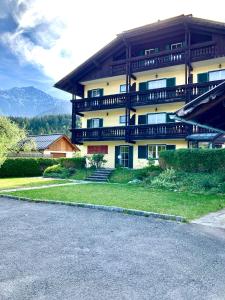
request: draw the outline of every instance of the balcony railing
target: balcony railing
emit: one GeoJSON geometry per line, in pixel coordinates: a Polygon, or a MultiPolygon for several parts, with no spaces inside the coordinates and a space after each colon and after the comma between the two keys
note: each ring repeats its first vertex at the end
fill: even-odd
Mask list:
{"type": "MultiPolygon", "coordinates": [[[[132,57],[130,58],[131,68],[131,72],[133,73],[155,69],[160,68],[177,65],[185,63],[186,47],[184,47],[179,49],[162,51],[154,54],[132,57]]],[[[215,58],[219,56],[225,56],[225,52],[223,53],[218,53],[216,45],[216,42],[212,41],[196,44],[191,46],[190,51],[190,61],[192,62],[215,58]]],[[[102,78],[115,76],[122,75],[126,74],[126,59],[115,61],[109,65],[100,69],[95,73],[90,73],[86,79],[91,80],[102,78]]]]}
{"type": "Polygon", "coordinates": [[[146,125],[137,125],[125,127],[125,126],[108,127],[98,128],[72,129],[72,143],[81,143],[85,141],[101,141],[120,140],[124,140],[128,138],[133,141],[137,140],[154,139],[184,139],[188,135],[194,133],[198,133],[209,132],[209,130],[195,126],[179,122],[173,123],[156,124],[146,125]]]}
{"type": "MultiPolygon", "coordinates": [[[[185,63],[185,48],[179,48],[181,49],[163,51],[156,54],[147,55],[136,57],[130,58],[131,68],[131,72],[133,73],[148,70],[171,66],[185,63]]],[[[209,42],[193,45],[190,50],[190,60],[193,61],[204,60],[216,57],[216,46],[215,42],[209,42]]],[[[112,63],[112,67],[111,74],[113,76],[125,74],[126,70],[126,62],[123,60],[112,63]]]]}
{"type": "Polygon", "coordinates": [[[168,103],[183,101],[187,102],[193,99],[210,90],[223,81],[213,81],[211,82],[201,83],[186,85],[179,85],[179,86],[156,89],[140,92],[132,92],[129,94],[116,94],[98,97],[96,98],[89,98],[78,100],[73,100],[73,107],[76,112],[80,112],[110,109],[126,107],[127,101],[129,101],[131,107],[168,103]]]}

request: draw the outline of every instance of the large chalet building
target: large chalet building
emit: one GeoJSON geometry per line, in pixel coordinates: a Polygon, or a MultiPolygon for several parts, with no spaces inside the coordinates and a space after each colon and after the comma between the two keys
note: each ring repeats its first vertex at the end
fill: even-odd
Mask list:
{"type": "Polygon", "coordinates": [[[104,153],[107,161],[107,166],[112,168],[118,166],[133,168],[140,168],[146,165],[149,157],[157,159],[160,151],[167,149],[176,149],[194,147],[198,138],[204,140],[204,135],[212,135],[212,130],[176,120],[174,113],[186,104],[220,84],[225,78],[225,23],[196,18],[191,15],[183,15],[127,31],[121,33],[110,43],[57,83],[54,86],[72,94],[72,143],[82,145],[82,154],[104,153]],[[81,128],[76,127],[77,116],[81,116],[82,124],[81,128]],[[196,136],[195,143],[191,143],[196,136]]]}

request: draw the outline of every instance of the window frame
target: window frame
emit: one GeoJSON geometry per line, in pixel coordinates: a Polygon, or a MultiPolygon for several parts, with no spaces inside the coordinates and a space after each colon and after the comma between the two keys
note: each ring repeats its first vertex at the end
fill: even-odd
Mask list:
{"type": "Polygon", "coordinates": [[[119,116],[119,124],[126,124],[126,115],[121,115],[123,116],[119,116]],[[124,117],[125,118],[124,122],[123,122],[120,120],[124,117]]]}
{"type": "Polygon", "coordinates": [[[225,72],[225,69],[218,69],[220,70],[216,70],[208,71],[208,80],[209,82],[214,81],[225,80],[225,75],[224,78],[220,79],[215,79],[217,80],[213,79],[215,80],[210,80],[210,74],[220,72],[225,72]]]}
{"type": "Polygon", "coordinates": [[[161,79],[156,79],[147,81],[147,90],[150,90],[164,88],[168,87],[167,86],[167,78],[159,78],[161,79]],[[163,87],[155,88],[151,88],[149,89],[149,83],[158,82],[160,81],[164,81],[165,82],[165,86],[163,87]]]}
{"type": "Polygon", "coordinates": [[[149,55],[156,53],[155,48],[148,48],[150,49],[146,49],[145,48],[144,53],[146,56],[149,55]]]}
{"type": "Polygon", "coordinates": [[[148,144],[147,147],[147,156],[148,160],[150,158],[156,160],[160,159],[159,158],[159,153],[160,151],[164,151],[166,150],[166,146],[168,145],[165,144],[148,144]],[[150,147],[155,147],[155,157],[151,156],[150,155],[150,147]],[[159,147],[164,147],[164,149],[159,151],[159,147]]]}
{"type": "Polygon", "coordinates": [[[163,124],[167,123],[167,113],[165,112],[161,112],[157,113],[148,113],[147,116],[147,124],[149,125],[153,124],[151,125],[158,124],[163,124]],[[149,115],[159,115],[160,114],[164,114],[165,116],[165,122],[159,123],[157,122],[153,123],[149,123],[149,118],[148,120],[149,115]]]}
{"type": "Polygon", "coordinates": [[[91,91],[91,95],[93,98],[98,97],[100,97],[100,88],[96,88],[98,89],[92,89],[91,91]],[[92,94],[95,92],[97,91],[99,93],[96,95],[92,94]]]}
{"type": "Polygon", "coordinates": [[[120,93],[126,93],[127,92],[126,89],[126,84],[121,84],[120,87],[120,93]],[[125,91],[123,91],[122,92],[121,87],[124,87],[125,85],[125,91]]]}
{"type": "Polygon", "coordinates": [[[172,50],[181,49],[183,46],[183,42],[177,42],[179,43],[174,43],[170,45],[170,49],[172,50]],[[173,48],[173,46],[178,46],[176,45],[181,45],[181,47],[177,47],[173,48]]]}
{"type": "Polygon", "coordinates": [[[91,120],[91,127],[89,128],[100,128],[100,118],[93,118],[89,119],[91,120]],[[94,125],[94,121],[95,121],[98,120],[98,126],[92,126],[94,125]]]}

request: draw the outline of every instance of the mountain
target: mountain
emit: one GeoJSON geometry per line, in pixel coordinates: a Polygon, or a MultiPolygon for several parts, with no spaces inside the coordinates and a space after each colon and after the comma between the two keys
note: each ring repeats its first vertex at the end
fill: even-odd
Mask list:
{"type": "Polygon", "coordinates": [[[17,88],[17,87],[7,90],[0,90],[0,114],[8,116],[16,116],[31,117],[44,115],[67,114],[71,114],[71,104],[69,100],[63,100],[55,98],[44,92],[31,86],[32,87],[27,87],[17,88]]]}

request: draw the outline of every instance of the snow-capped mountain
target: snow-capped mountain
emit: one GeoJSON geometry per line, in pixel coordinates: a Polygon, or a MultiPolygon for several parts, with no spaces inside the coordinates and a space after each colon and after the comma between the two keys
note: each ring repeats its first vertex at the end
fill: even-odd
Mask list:
{"type": "Polygon", "coordinates": [[[71,113],[71,105],[70,101],[66,100],[62,100],[55,98],[44,92],[31,86],[32,87],[27,87],[17,88],[17,87],[7,90],[0,90],[0,115],[12,116],[35,117],[33,116],[56,114],[64,114],[71,113]]]}

